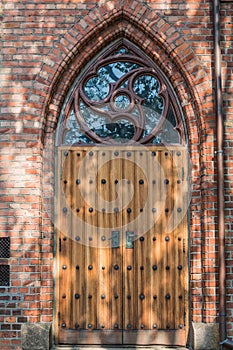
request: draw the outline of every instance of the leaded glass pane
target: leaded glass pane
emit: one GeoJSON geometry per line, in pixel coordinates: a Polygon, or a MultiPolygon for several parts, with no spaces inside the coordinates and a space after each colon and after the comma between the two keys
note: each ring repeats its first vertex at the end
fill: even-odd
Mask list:
{"type": "Polygon", "coordinates": [[[135,69],[140,67],[139,65],[134,63],[128,62],[123,62],[115,62],[107,65],[98,70],[98,75],[89,79],[86,83],[84,89],[85,93],[89,99],[95,101],[102,100],[109,94],[110,84],[118,81],[124,75],[135,69]]]}
{"type": "Polygon", "coordinates": [[[122,44],[115,44],[98,58],[85,72],[75,88],[69,101],[68,111],[73,111],[65,117],[62,129],[62,144],[87,143],[118,143],[139,142],[144,144],[149,143],[180,143],[184,134],[182,123],[179,122],[179,128],[177,128],[177,113],[178,109],[172,90],[161,72],[145,55],[126,40],[122,39],[122,44]]]}
{"type": "Polygon", "coordinates": [[[87,143],[85,144],[93,143],[93,141],[80,131],[80,128],[75,117],[74,112],[73,110],[72,110],[69,116],[68,121],[68,129],[64,131],[63,143],[66,145],[72,145],[80,143],[87,143]]]}
{"type": "Polygon", "coordinates": [[[124,110],[128,108],[130,104],[130,99],[127,95],[121,94],[117,96],[114,100],[115,106],[119,109],[124,110]]]}
{"type": "Polygon", "coordinates": [[[157,112],[158,115],[161,115],[163,110],[163,99],[158,95],[160,88],[160,86],[158,80],[154,77],[150,75],[143,75],[141,76],[135,80],[134,85],[134,89],[135,93],[143,99],[143,105],[149,109],[153,110],[153,111],[157,112]]]}
{"type": "Polygon", "coordinates": [[[163,128],[160,134],[154,139],[153,143],[160,143],[164,144],[168,143],[173,144],[179,144],[180,142],[180,138],[179,134],[175,128],[176,126],[176,122],[173,110],[171,107],[168,118],[164,123],[163,128]]]}

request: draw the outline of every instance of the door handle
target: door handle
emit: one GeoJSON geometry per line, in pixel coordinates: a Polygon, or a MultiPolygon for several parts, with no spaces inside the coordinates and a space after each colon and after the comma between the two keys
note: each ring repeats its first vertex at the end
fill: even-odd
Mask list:
{"type": "Polygon", "coordinates": [[[137,236],[137,234],[136,234],[132,231],[126,231],[126,248],[131,249],[135,248],[134,247],[134,241],[137,236]]]}
{"type": "Polygon", "coordinates": [[[119,248],[120,246],[120,231],[112,231],[111,235],[112,236],[108,239],[112,241],[111,242],[112,248],[119,248]]]}

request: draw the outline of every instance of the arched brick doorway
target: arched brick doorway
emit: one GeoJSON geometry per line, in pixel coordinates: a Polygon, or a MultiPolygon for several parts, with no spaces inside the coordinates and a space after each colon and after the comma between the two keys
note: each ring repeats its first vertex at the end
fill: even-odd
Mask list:
{"type": "Polygon", "coordinates": [[[153,344],[186,345],[188,330],[188,228],[187,221],[188,199],[188,175],[186,142],[181,110],[170,84],[157,66],[140,50],[124,38],[119,40],[103,51],[77,80],[72,89],[63,110],[57,134],[58,155],[56,211],[57,241],[57,281],[56,340],[58,344],[130,344],[149,345],[153,344]]]}
{"type": "MultiPolygon", "coordinates": [[[[77,23],[61,40],[58,47],[50,53],[40,74],[38,80],[40,86],[44,86],[43,90],[47,91],[44,106],[44,145],[53,155],[53,137],[58,121],[61,110],[70,88],[85,65],[89,62],[105,47],[117,38],[124,37],[140,47],[156,64],[164,73],[171,83],[181,105],[187,131],[187,137],[189,148],[189,155],[191,159],[190,178],[191,183],[190,190],[191,205],[190,226],[190,308],[190,321],[197,322],[214,322],[214,316],[208,311],[208,307],[200,308],[196,307],[199,302],[209,291],[205,284],[200,287],[200,276],[208,270],[211,262],[205,252],[201,250],[201,240],[208,236],[208,224],[205,218],[208,217],[208,194],[209,182],[213,179],[208,175],[209,161],[205,155],[211,153],[212,143],[208,142],[206,132],[208,128],[208,116],[212,109],[204,98],[210,88],[207,76],[205,85],[202,84],[202,78],[206,76],[206,72],[189,44],[180,37],[173,26],[166,24],[168,29],[160,35],[161,21],[158,14],[145,8],[143,4],[137,3],[141,14],[144,10],[144,16],[140,19],[133,10],[120,8],[109,12],[107,20],[102,9],[94,9],[91,14],[86,16],[84,20],[88,25],[84,31],[82,26],[84,22],[77,23]],[[150,18],[150,26],[147,26],[143,19],[150,18]],[[93,15],[99,21],[93,22],[93,15]]],[[[53,171],[53,165],[49,160],[46,167],[47,171],[53,171]]],[[[45,188],[51,185],[51,180],[45,178],[45,188]]],[[[48,205],[45,200],[44,205],[48,212],[52,206],[48,205]]],[[[207,244],[210,253],[214,249],[207,244]]],[[[39,96],[42,91],[38,91],[39,96]]]]}

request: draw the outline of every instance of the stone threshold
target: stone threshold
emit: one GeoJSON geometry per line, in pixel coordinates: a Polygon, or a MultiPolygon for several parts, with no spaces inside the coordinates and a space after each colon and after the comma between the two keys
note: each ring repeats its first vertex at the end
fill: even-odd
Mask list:
{"type": "Polygon", "coordinates": [[[180,347],[172,346],[174,347],[168,346],[132,346],[128,345],[124,346],[110,346],[98,345],[100,346],[95,345],[93,346],[56,346],[51,349],[52,350],[123,350],[127,349],[134,350],[186,350],[189,349],[184,347],[180,347]]]}

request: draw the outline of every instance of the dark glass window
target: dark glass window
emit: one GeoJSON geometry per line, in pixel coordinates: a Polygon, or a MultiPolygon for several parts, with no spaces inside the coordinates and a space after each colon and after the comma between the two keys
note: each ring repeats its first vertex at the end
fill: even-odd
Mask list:
{"type": "Polygon", "coordinates": [[[183,125],[180,121],[179,109],[174,94],[165,78],[159,69],[138,49],[126,40],[120,40],[96,59],[79,79],[68,103],[65,107],[59,132],[58,145],[64,144],[68,145],[96,143],[115,144],[122,143],[126,144],[137,142],[144,144],[154,143],[159,144],[168,143],[175,144],[184,143],[183,125]]]}

